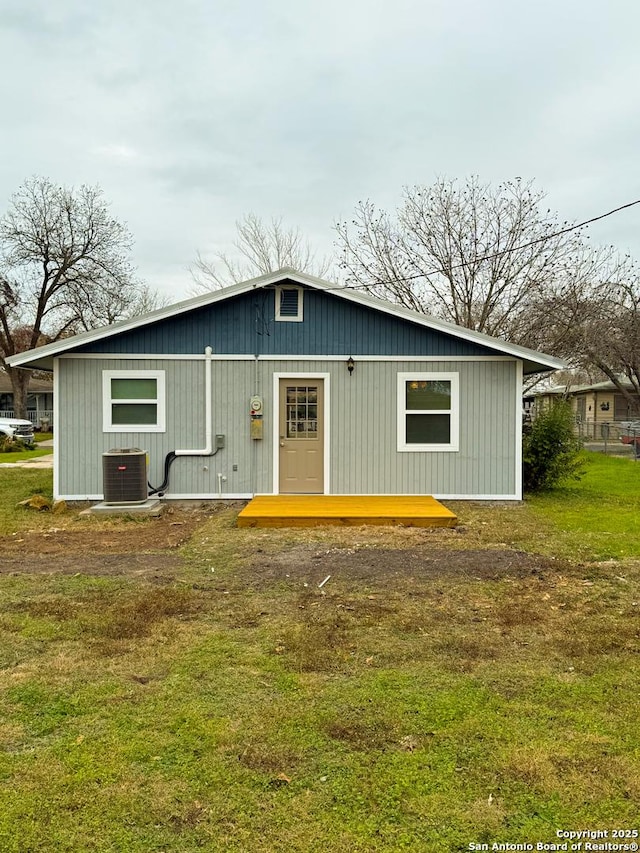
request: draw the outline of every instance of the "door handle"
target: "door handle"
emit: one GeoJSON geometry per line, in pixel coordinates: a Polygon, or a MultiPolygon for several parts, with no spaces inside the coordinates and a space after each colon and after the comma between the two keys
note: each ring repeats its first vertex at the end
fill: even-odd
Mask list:
{"type": "Polygon", "coordinates": [[[285,442],[284,441],[285,437],[286,436],[282,435],[280,437],[280,446],[283,447],[285,446],[285,442]]]}

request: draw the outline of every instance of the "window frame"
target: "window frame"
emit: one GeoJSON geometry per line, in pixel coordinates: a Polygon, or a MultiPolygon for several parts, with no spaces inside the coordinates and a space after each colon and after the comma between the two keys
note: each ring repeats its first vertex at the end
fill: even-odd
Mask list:
{"type": "Polygon", "coordinates": [[[166,370],[151,370],[121,369],[119,370],[102,370],[103,423],[103,433],[158,433],[166,431],[166,370]],[[137,404],[145,404],[155,403],[157,415],[155,424],[112,424],[112,407],[114,403],[137,404]],[[111,379],[156,379],[156,399],[129,398],[125,399],[112,398],[111,379]]]}
{"type": "Polygon", "coordinates": [[[459,372],[398,372],[397,377],[397,452],[459,452],[459,372]],[[418,410],[408,409],[406,405],[406,383],[410,381],[449,381],[451,386],[451,405],[449,409],[427,410],[418,410]],[[450,420],[450,441],[446,443],[408,443],[406,436],[407,414],[449,414],[450,420]]]}
{"type": "Polygon", "coordinates": [[[275,289],[275,320],[278,322],[303,322],[303,298],[304,290],[302,287],[294,285],[278,285],[275,289]],[[281,294],[283,290],[295,290],[298,296],[297,309],[297,314],[294,316],[283,316],[280,314],[281,294]]]}

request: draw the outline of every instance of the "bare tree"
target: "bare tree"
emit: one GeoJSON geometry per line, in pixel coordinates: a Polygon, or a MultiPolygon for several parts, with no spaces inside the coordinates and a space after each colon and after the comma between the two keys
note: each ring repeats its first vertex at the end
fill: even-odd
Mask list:
{"type": "Polygon", "coordinates": [[[369,201],[358,204],[353,220],[336,224],[341,267],[347,274],[347,283],[412,309],[442,317],[456,324],[533,347],[530,305],[545,295],[551,282],[564,275],[582,244],[579,232],[553,236],[568,225],[543,206],[544,194],[518,179],[493,187],[472,177],[461,184],[454,180],[439,179],[430,187],[405,188],[402,203],[394,215],[379,210],[369,201]]]}
{"type": "Polygon", "coordinates": [[[255,214],[249,213],[236,223],[237,237],[234,243],[241,259],[236,261],[226,253],[218,253],[212,261],[204,259],[200,252],[190,270],[198,292],[216,289],[256,276],[288,267],[320,277],[325,276],[330,267],[330,260],[324,257],[318,258],[299,228],[288,228],[284,226],[282,218],[273,218],[268,226],[255,214]]]}
{"type": "Polygon", "coordinates": [[[145,314],[168,304],[168,298],[139,282],[136,286],[117,293],[96,291],[90,305],[82,299],[82,294],[78,294],[76,305],[78,319],[74,331],[85,331],[97,327],[109,325],[124,319],[145,314]]]}
{"type": "Polygon", "coordinates": [[[607,346],[603,353],[600,349],[601,361],[598,365],[617,387],[626,399],[631,413],[636,417],[640,416],[640,277],[636,269],[634,277],[620,283],[612,293],[611,307],[614,312],[613,334],[606,342],[607,346]],[[626,382],[620,381],[623,376],[626,382]]]}
{"type": "Polygon", "coordinates": [[[26,181],[12,198],[9,210],[0,222],[0,366],[5,369],[12,383],[16,416],[26,415],[26,394],[31,371],[8,367],[6,360],[11,355],[69,335],[78,330],[110,323],[129,315],[141,299],[153,298],[148,289],[136,282],[129,257],[132,239],[127,227],[113,218],[99,188],[83,186],[75,190],[56,185],[46,178],[35,177],[26,181]]]}
{"type": "Polygon", "coordinates": [[[590,323],[584,343],[585,354],[613,383],[626,400],[629,412],[635,417],[640,416],[640,281],[637,279],[624,281],[610,287],[600,315],[590,323]]]}
{"type": "Polygon", "coordinates": [[[595,370],[609,379],[626,399],[630,413],[636,417],[640,415],[640,270],[630,257],[619,258],[611,248],[590,252],[572,271],[572,275],[560,290],[538,306],[538,322],[544,323],[556,343],[557,353],[575,367],[581,369],[595,370]]]}

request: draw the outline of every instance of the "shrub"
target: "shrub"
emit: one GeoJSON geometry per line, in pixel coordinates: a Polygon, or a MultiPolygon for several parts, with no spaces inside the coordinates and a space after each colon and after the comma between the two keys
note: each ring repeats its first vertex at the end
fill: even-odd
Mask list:
{"type": "Polygon", "coordinates": [[[0,453],[6,453],[19,452],[27,449],[27,445],[22,441],[13,437],[2,434],[0,437],[0,453]]]}
{"type": "Polygon", "coordinates": [[[523,437],[523,480],[525,491],[537,491],[550,490],[566,479],[579,479],[582,462],[579,455],[581,448],[580,439],[574,434],[572,409],[565,401],[560,401],[538,415],[532,424],[528,426],[523,437]]]}

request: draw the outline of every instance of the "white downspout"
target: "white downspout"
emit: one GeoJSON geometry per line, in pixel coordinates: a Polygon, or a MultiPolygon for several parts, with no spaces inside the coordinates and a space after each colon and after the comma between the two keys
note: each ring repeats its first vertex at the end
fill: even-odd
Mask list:
{"type": "Polygon", "coordinates": [[[209,345],[205,349],[205,438],[206,446],[202,449],[175,449],[175,456],[213,456],[212,410],[212,391],[211,386],[212,364],[212,356],[213,350],[209,345]]]}

